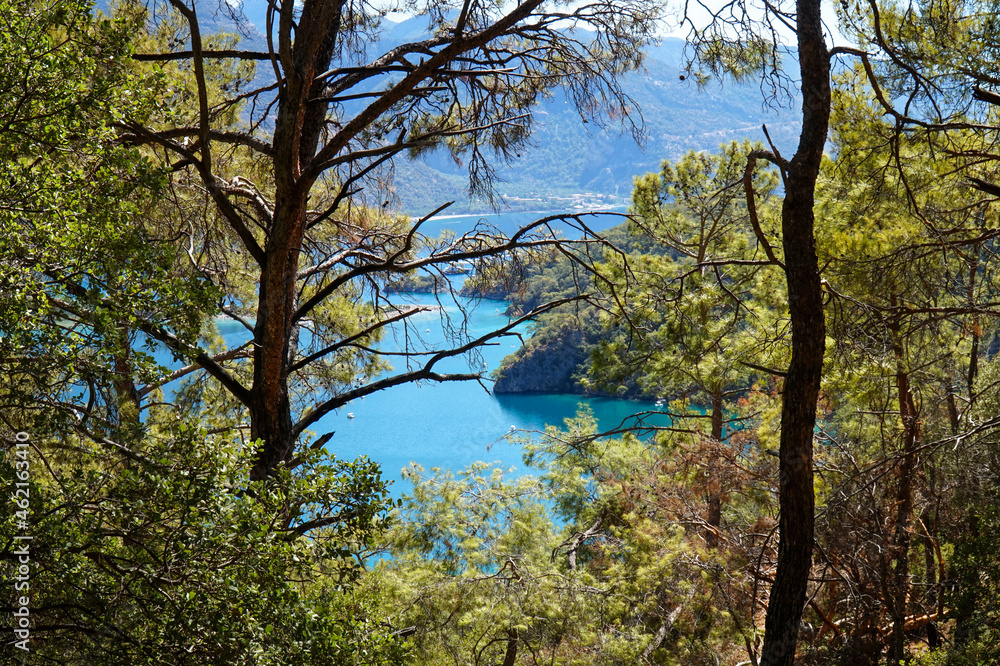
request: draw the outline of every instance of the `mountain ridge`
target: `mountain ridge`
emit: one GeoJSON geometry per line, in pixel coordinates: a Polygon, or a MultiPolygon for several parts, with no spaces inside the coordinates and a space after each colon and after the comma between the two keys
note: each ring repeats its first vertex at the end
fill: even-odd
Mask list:
{"type": "MultiPolygon", "coordinates": [[[[449,200],[456,202],[449,212],[472,214],[533,211],[564,211],[569,199],[576,209],[604,209],[628,205],[635,176],[658,170],[663,159],[675,161],[690,150],[711,151],[734,139],[766,140],[761,128],[765,123],[779,151],[791,155],[797,142],[800,123],[788,107],[797,105],[798,98],[787,99],[787,108],[770,107],[759,85],[713,81],[700,85],[685,75],[685,42],[677,38],[667,38],[647,48],[645,59],[639,69],[621,76],[622,91],[634,101],[634,120],[644,123],[644,145],[639,145],[622,125],[587,122],[558,88],[533,109],[533,132],[518,158],[507,164],[495,164],[494,201],[470,198],[468,168],[441,148],[415,158],[403,157],[397,160],[390,200],[403,214],[422,216],[449,200]]],[[[241,3],[207,4],[203,22],[210,31],[240,33],[243,47],[266,49],[262,33],[267,0],[247,0],[241,3]]],[[[369,45],[368,54],[428,36],[430,27],[426,16],[415,16],[399,22],[384,20],[378,39],[369,45]]],[[[106,9],[106,0],[100,1],[97,7],[106,9]]]]}

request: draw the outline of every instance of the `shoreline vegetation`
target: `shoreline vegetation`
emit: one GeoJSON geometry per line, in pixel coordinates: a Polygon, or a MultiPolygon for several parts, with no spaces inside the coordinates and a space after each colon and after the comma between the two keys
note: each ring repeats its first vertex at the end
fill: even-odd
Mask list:
{"type": "Polygon", "coordinates": [[[655,44],[668,8],[658,0],[404,3],[413,19],[387,27],[385,3],[314,0],[246,0],[264,20],[265,40],[219,32],[240,19],[240,3],[13,0],[4,4],[0,66],[0,265],[0,478],[13,487],[2,522],[8,627],[0,664],[289,666],[714,664],[967,666],[1000,662],[1000,132],[997,3],[840,3],[834,47],[816,0],[755,10],[744,0],[708,17],[676,16],[692,39],[655,44]],[[717,144],[786,101],[798,124],[758,123],[764,136],[717,144]]]}
{"type": "MultiPolygon", "coordinates": [[[[493,374],[495,392],[499,394],[531,393],[566,394],[634,400],[657,399],[657,390],[642,387],[634,377],[613,386],[592,377],[591,369],[595,352],[620,334],[602,322],[599,308],[590,303],[575,303],[543,314],[533,322],[530,335],[517,350],[505,357],[493,374]]],[[[519,280],[493,283],[472,277],[463,285],[462,294],[507,301],[509,315],[514,316],[530,311],[539,304],[565,298],[591,289],[592,285],[581,281],[572,263],[560,254],[553,254],[547,259],[531,264],[519,280]]],[[[629,232],[629,226],[626,221],[601,232],[617,251],[632,255],[665,253],[665,248],[629,232]]]]}
{"type": "MultiPolygon", "coordinates": [[[[616,197],[622,201],[612,205],[592,206],[577,204],[570,206],[555,207],[546,209],[537,209],[523,210],[511,207],[500,211],[493,210],[473,211],[462,213],[452,213],[440,215],[435,215],[429,219],[440,221],[473,217],[497,217],[507,215],[532,215],[545,216],[561,214],[569,215],[592,214],[620,214],[629,207],[627,200],[616,197]]],[[[421,219],[422,215],[411,215],[407,219],[412,223],[421,219]]]]}

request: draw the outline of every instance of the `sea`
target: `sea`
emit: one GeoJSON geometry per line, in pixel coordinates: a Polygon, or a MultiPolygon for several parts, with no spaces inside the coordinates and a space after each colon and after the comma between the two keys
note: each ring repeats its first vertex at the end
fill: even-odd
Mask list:
{"type": "MultiPolygon", "coordinates": [[[[653,402],[542,393],[495,395],[492,381],[433,382],[427,381],[396,386],[355,400],[321,419],[309,429],[317,436],[333,432],[326,448],[339,458],[351,460],[363,456],[380,464],[383,477],[390,481],[392,494],[399,497],[411,487],[400,472],[415,463],[429,472],[437,468],[458,471],[477,461],[493,462],[516,475],[524,473],[520,437],[537,437],[548,426],[560,427],[586,405],[593,412],[601,432],[621,427],[636,413],[656,410],[653,402]]],[[[448,322],[465,324],[467,336],[475,338],[508,323],[505,301],[456,297],[453,301],[426,293],[394,294],[400,304],[437,306],[435,310],[412,316],[407,334],[412,346],[415,333],[428,350],[445,343],[448,322]]],[[[440,373],[492,372],[508,354],[514,353],[530,333],[528,325],[521,325],[514,335],[504,337],[468,356],[448,359],[434,367],[440,373]]],[[[540,214],[522,213],[503,215],[457,216],[434,222],[437,231],[448,229],[460,234],[478,224],[489,224],[509,233],[522,224],[538,218],[540,214]]],[[[244,327],[233,320],[218,320],[217,327],[227,345],[238,345],[250,336],[244,327]]],[[[587,225],[598,232],[622,222],[622,218],[614,215],[587,217],[587,225]]],[[[380,347],[386,351],[402,349],[404,332],[399,326],[384,337],[380,347]]],[[[406,371],[406,360],[397,360],[393,372],[406,371]]],[[[656,425],[669,425],[662,415],[650,421],[656,425]]]]}

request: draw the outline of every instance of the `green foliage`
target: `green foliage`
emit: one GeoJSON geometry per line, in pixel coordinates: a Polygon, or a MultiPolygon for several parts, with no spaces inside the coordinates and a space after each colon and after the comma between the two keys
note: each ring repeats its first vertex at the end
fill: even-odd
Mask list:
{"type": "MultiPolygon", "coordinates": [[[[963,665],[992,663],[1000,659],[1000,603],[1000,568],[1000,541],[1000,451],[992,437],[983,437],[974,431],[949,457],[956,477],[960,479],[949,511],[951,519],[947,537],[953,552],[948,559],[950,588],[944,599],[956,618],[952,643],[941,655],[941,663],[963,665]]],[[[969,411],[970,422],[987,423],[994,419],[1000,405],[997,383],[1000,378],[1000,367],[994,354],[983,366],[977,378],[977,394],[981,397],[969,411]]]]}
{"type": "Polygon", "coordinates": [[[61,2],[54,4],[21,3],[3,9],[12,21],[1,33],[7,84],[0,87],[5,131],[0,157],[9,170],[0,187],[0,251],[5,269],[0,274],[0,323],[4,376],[1,389],[13,403],[26,406],[18,417],[19,426],[37,433],[52,432],[51,422],[71,418],[71,404],[89,404],[96,417],[91,426],[100,429],[119,421],[119,396],[111,389],[127,372],[146,382],[161,372],[142,350],[141,323],[154,319],[182,338],[197,336],[214,294],[202,277],[176,268],[177,246],[165,243],[155,228],[143,223],[162,177],[141,152],[116,145],[114,125],[122,115],[147,116],[161,87],[159,76],[135,76],[124,63],[129,49],[128,22],[93,19],[90,3],[61,2]]]}
{"type": "MultiPolygon", "coordinates": [[[[535,321],[533,336],[517,354],[506,359],[496,375],[502,378],[516,364],[535,365],[569,347],[576,349],[575,390],[623,396],[668,396],[679,398],[691,395],[704,407],[715,392],[747,387],[752,374],[745,362],[761,366],[781,365],[783,347],[777,345],[781,336],[781,274],[762,257],[749,218],[741,183],[747,154],[755,148],[746,142],[724,145],[717,154],[689,153],[675,165],[664,161],[660,172],[637,178],[629,225],[614,228],[605,234],[614,251],[605,250],[599,276],[591,285],[572,263],[560,257],[533,265],[520,290],[510,296],[514,311],[524,311],[547,300],[596,289],[604,294],[600,306],[576,306],[547,313],[535,321]]],[[[758,168],[751,176],[762,232],[769,238],[775,238],[777,222],[771,198],[777,183],[775,173],[758,168]]]]}
{"type": "Polygon", "coordinates": [[[994,483],[988,471],[993,454],[980,425],[994,414],[992,379],[993,352],[983,352],[995,326],[984,318],[996,294],[993,240],[981,232],[993,215],[964,184],[952,179],[954,163],[940,157],[941,146],[975,145],[975,139],[959,131],[944,140],[919,133],[900,134],[868,89],[860,69],[842,73],[832,119],[838,154],[825,163],[817,205],[817,244],[829,298],[827,314],[829,340],[821,405],[826,413],[816,461],[819,476],[817,534],[827,563],[855,562],[850,595],[834,587],[816,593],[817,604],[830,616],[846,618],[839,628],[846,634],[838,648],[831,642],[817,652],[817,659],[878,660],[883,649],[893,655],[919,654],[918,635],[936,649],[926,663],[950,663],[964,652],[957,637],[982,621],[968,617],[972,607],[954,603],[966,593],[946,597],[961,550],[976,548],[969,520],[971,507],[985,502],[994,483]],[[945,631],[955,643],[942,648],[945,631]]]}
{"type": "MultiPolygon", "coordinates": [[[[592,299],[545,312],[533,320],[531,336],[517,352],[505,358],[495,375],[499,380],[508,374],[513,366],[530,367],[536,364],[545,364],[553,357],[569,357],[568,373],[553,390],[580,393],[607,393],[632,397],[644,394],[634,381],[621,388],[598,386],[587,380],[590,354],[609,337],[627,336],[627,330],[614,332],[602,322],[598,309],[592,299]]],[[[575,296],[582,293],[592,293],[607,283],[607,276],[602,276],[595,282],[595,277],[561,254],[542,255],[528,263],[524,274],[508,280],[499,292],[493,292],[491,296],[508,299],[510,314],[522,314],[544,303],[575,296]]],[[[624,254],[630,256],[647,253],[658,254],[667,251],[644,237],[629,233],[627,223],[605,230],[603,237],[608,243],[601,256],[608,258],[624,254]]]]}
{"type": "Polygon", "coordinates": [[[948,654],[947,664],[963,665],[994,663],[1000,660],[1000,606],[997,602],[1000,597],[1000,546],[997,536],[1000,532],[1000,500],[997,490],[1000,480],[996,475],[998,469],[995,451],[991,451],[988,466],[991,473],[987,480],[989,486],[979,495],[965,500],[972,503],[965,507],[966,527],[958,537],[952,562],[952,573],[958,586],[947,601],[961,619],[955,629],[955,646],[948,654]]]}
{"type": "Polygon", "coordinates": [[[459,474],[437,469],[426,478],[419,467],[406,471],[414,486],[413,494],[405,498],[402,510],[391,533],[390,550],[393,559],[383,561],[373,573],[384,583],[389,606],[399,609],[394,622],[401,627],[414,626],[413,657],[419,663],[438,663],[449,658],[461,662],[481,660],[500,664],[509,639],[560,631],[568,616],[577,617],[578,609],[560,604],[559,577],[551,563],[548,549],[555,529],[545,512],[543,488],[531,476],[509,480],[503,470],[480,462],[459,474]]]}
{"type": "MultiPolygon", "coordinates": [[[[9,662],[84,664],[391,664],[402,659],[403,643],[382,630],[378,597],[354,587],[364,554],[383,525],[389,499],[378,466],[363,459],[351,463],[308,449],[266,483],[249,481],[247,471],[257,447],[240,437],[231,399],[197,377],[166,406],[158,387],[167,371],[153,360],[150,330],[178,339],[175,358],[191,361],[218,305],[221,291],[211,275],[192,266],[195,221],[190,215],[179,224],[165,212],[163,173],[151,163],[149,151],[121,144],[122,125],[177,112],[162,100],[181,101],[191,73],[179,67],[150,68],[128,63],[138,18],[97,19],[85,2],[4,3],[0,49],[0,159],[7,169],[0,185],[0,410],[4,440],[3,479],[13,479],[13,432],[25,431],[30,437],[31,635],[27,656],[6,641],[2,658],[9,662]]],[[[26,530],[5,512],[2,527],[4,569],[16,566],[11,537],[26,530]]],[[[209,74],[216,86],[237,85],[246,71],[215,71],[209,74]]],[[[315,316],[350,323],[342,303],[334,301],[315,316]]],[[[239,274],[226,275],[225,286],[239,285],[239,274]]],[[[12,587],[2,597],[9,617],[12,587]]],[[[170,196],[180,209],[193,200],[170,196]]]]}
{"type": "Polygon", "coordinates": [[[522,559],[536,551],[539,545],[550,538],[551,524],[544,519],[543,497],[536,481],[526,476],[508,482],[503,471],[486,463],[476,463],[456,476],[451,471],[435,469],[433,476],[424,477],[422,468],[415,466],[404,471],[404,477],[414,483],[413,494],[405,499],[405,512],[402,518],[413,531],[403,530],[396,547],[412,551],[429,560],[437,560],[450,575],[468,571],[479,573],[489,572],[503,558],[522,559]]]}
{"type": "Polygon", "coordinates": [[[526,460],[540,475],[510,478],[501,470],[481,462],[458,474],[437,470],[429,477],[411,469],[414,492],[406,498],[390,544],[391,560],[386,560],[373,573],[390,595],[390,605],[399,609],[393,624],[412,627],[413,658],[420,663],[460,662],[514,663],[595,664],[712,664],[715,655],[739,650],[739,631],[744,622],[737,588],[719,575],[720,554],[708,555],[683,523],[670,497],[675,480],[665,468],[670,452],[650,447],[636,438],[596,439],[594,418],[584,411],[562,429],[550,428],[543,438],[526,446],[526,460]]]}
{"type": "MultiPolygon", "coordinates": [[[[953,164],[936,156],[943,148],[922,135],[900,138],[852,71],[846,73],[835,101],[834,130],[840,153],[826,162],[817,208],[817,242],[828,298],[829,351],[821,399],[816,466],[818,565],[829,568],[850,585],[816,585],[804,617],[811,626],[802,659],[875,662],[883,651],[917,655],[916,635],[938,648],[946,634],[956,642],[923,658],[930,663],[984,663],[995,660],[995,586],[990,575],[996,480],[992,436],[995,426],[995,242],[990,227],[996,214],[950,178],[953,164]],[[946,576],[957,586],[946,597],[946,576]]],[[[641,233],[646,247],[605,256],[600,282],[615,296],[596,331],[580,312],[541,318],[529,348],[555,347],[581,333],[595,349],[589,386],[627,394],[635,390],[681,398],[671,403],[672,432],[657,439],[662,451],[627,439],[612,444],[586,437],[586,419],[527,447],[530,462],[547,464],[541,476],[557,514],[580,536],[595,524],[619,542],[616,559],[635,574],[645,566],[626,552],[651,525],[704,524],[706,543],[728,543],[718,556],[730,572],[735,562],[755,560],[764,572],[776,555],[769,537],[755,544],[751,535],[772,534],[768,515],[777,483],[766,450],[777,447],[777,381],[764,382],[755,370],[787,366],[787,327],[781,275],[759,246],[777,237],[778,219],[766,197],[773,175],[756,182],[758,229],[754,229],[739,182],[748,147],[731,147],[721,156],[692,155],[636,182],[632,231],[641,233]],[[731,427],[709,430],[707,416],[718,408],[731,427]],[[726,534],[743,534],[745,550],[732,546],[726,534]],[[657,469],[655,480],[641,474],[644,464],[657,469]]],[[[585,288],[555,261],[530,276],[518,298],[585,288]]],[[[599,566],[602,547],[597,539],[575,553],[580,568],[599,566]]],[[[945,150],[977,145],[975,137],[952,133],[945,150]]],[[[689,548],[698,532],[688,531],[678,548],[689,548]]],[[[674,580],[678,569],[661,569],[659,580],[674,580]]],[[[733,622],[744,628],[753,621],[736,613],[733,622]]],[[[979,165],[980,177],[997,180],[986,165],[979,165]]]]}
{"type": "MultiPolygon", "coordinates": [[[[377,466],[364,460],[347,463],[318,452],[309,454],[298,468],[266,483],[247,481],[246,468],[254,450],[169,419],[131,449],[81,440],[31,440],[31,610],[34,626],[29,663],[138,664],[208,663],[219,664],[394,664],[402,647],[378,628],[378,601],[350,591],[350,584],[360,571],[356,556],[370,546],[389,500],[377,466]]],[[[15,532],[14,516],[5,517],[1,528],[7,544],[15,532]]],[[[9,450],[1,468],[5,479],[13,476],[9,450]]],[[[18,653],[8,641],[4,648],[9,659],[18,653]]]]}
{"type": "MultiPolygon", "coordinates": [[[[597,355],[599,372],[614,377],[640,373],[640,383],[656,395],[680,396],[693,389],[710,394],[745,383],[749,360],[766,367],[777,360],[760,354],[768,346],[773,316],[783,308],[779,299],[781,274],[756,257],[760,255],[741,183],[748,153],[758,148],[746,143],[725,145],[714,155],[690,153],[675,165],[665,162],[660,173],[638,178],[633,196],[634,231],[667,248],[668,252],[631,257],[630,263],[616,267],[621,301],[627,306],[611,310],[610,322],[631,324],[638,332],[629,339],[618,338],[597,355]]],[[[763,221],[759,224],[768,238],[775,238],[774,206],[769,200],[777,183],[775,173],[758,169],[751,177],[756,207],[763,221]]]]}
{"type": "MultiPolygon", "coordinates": [[[[404,265],[427,253],[478,254],[475,293],[510,297],[512,315],[585,292],[590,300],[541,315],[524,350],[498,372],[568,352],[572,362],[562,385],[581,391],[669,397],[670,426],[651,438],[601,438],[589,412],[522,444],[533,477],[478,463],[463,471],[410,469],[413,490],[395,513],[376,463],[337,460],[316,443],[277,461],[266,481],[249,480],[261,443],[247,434],[246,396],[215,380],[253,385],[255,347],[223,353],[212,316],[223,311],[254,329],[261,273],[232,220],[248,222],[253,243],[267,244],[278,175],[238,99],[257,74],[249,61],[207,58],[202,76],[187,60],[129,61],[133,49],[153,52],[188,42],[191,29],[178,13],[151,17],[130,3],[109,20],[78,0],[0,0],[0,163],[0,416],[5,442],[0,478],[15,479],[14,432],[30,432],[30,503],[0,519],[5,573],[17,562],[12,539],[30,525],[32,641],[26,664],[388,664],[401,663],[703,664],[740,662],[753,655],[775,561],[778,411],[789,347],[774,171],[751,171],[752,208],[742,185],[748,155],[764,156],[761,145],[730,143],[714,154],[690,152],[635,181],[630,222],[609,232],[596,277],[561,253],[534,248],[514,262],[499,262],[474,239],[422,239],[400,215],[342,203],[321,214],[369,163],[346,160],[342,175],[318,177],[300,221],[310,225],[288,279],[302,286],[287,315],[317,296],[287,341],[278,365],[311,359],[289,374],[290,413],[308,419],[319,395],[340,396],[376,379],[389,367],[375,352],[393,290],[443,289],[445,264],[417,276],[404,265]],[[153,361],[151,338],[170,341],[177,362],[203,366],[163,401],[167,370],[153,361]],[[221,183],[241,209],[227,221],[206,189],[221,183]],[[200,129],[218,136],[207,178],[189,158],[208,160],[200,129]]],[[[832,118],[835,155],[825,162],[816,209],[829,338],[815,456],[818,539],[800,662],[875,663],[887,652],[929,665],[1000,661],[1000,463],[995,438],[998,416],[996,212],[954,173],[997,182],[989,133],[968,124],[901,133],[859,67],[840,71],[832,118]]],[[[997,111],[968,109],[966,78],[991,84],[997,32],[994,5],[957,2],[881,7],[882,46],[894,55],[873,64],[887,94],[931,115],[992,123],[997,111]]],[[[483,106],[400,97],[394,110],[413,103],[409,126],[390,112],[370,135],[438,133],[450,159],[465,154],[484,178],[497,174],[479,150],[514,158],[528,137],[526,125],[506,122],[511,109],[525,109],[568,71],[609,77],[634,64],[642,35],[620,34],[627,48],[599,75],[581,58],[567,71],[559,42],[505,90],[497,74],[450,79],[457,86],[479,80],[490,93],[483,106]],[[478,114],[488,131],[456,133],[478,114]]],[[[578,112],[564,103],[513,193],[577,172],[581,183],[609,188],[620,174],[579,147],[583,134],[556,121],[578,112]]],[[[701,43],[716,71],[745,76],[773,66],[780,54],[768,39],[718,40],[701,43]]],[[[847,2],[840,16],[867,49],[869,18],[847,2]]],[[[206,49],[237,49],[237,37],[219,34],[202,40],[206,49]]],[[[570,98],[597,100],[571,74],[570,98]]],[[[373,29],[374,14],[353,26],[352,40],[373,29]]],[[[26,657],[6,642],[3,659],[26,657]]],[[[457,159],[442,178],[455,186],[457,159]]]]}

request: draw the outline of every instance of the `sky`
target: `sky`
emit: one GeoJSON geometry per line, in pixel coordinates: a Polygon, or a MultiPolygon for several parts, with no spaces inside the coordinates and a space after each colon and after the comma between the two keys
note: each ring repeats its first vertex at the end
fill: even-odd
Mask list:
{"type": "MultiPolygon", "coordinates": [[[[702,27],[707,24],[711,17],[710,10],[716,12],[730,4],[735,4],[730,0],[688,0],[685,4],[684,0],[668,0],[668,11],[674,18],[668,19],[665,23],[663,36],[686,38],[689,33],[690,25],[681,26],[677,17],[681,16],[686,3],[689,16],[696,26],[702,27]]],[[[827,28],[830,35],[829,46],[846,44],[844,39],[837,30],[836,21],[836,9],[833,0],[822,0],[822,14],[827,24],[827,28]]],[[[760,20],[764,13],[764,2],[760,0],[745,0],[750,17],[760,20]]],[[[787,45],[793,44],[793,32],[789,29],[782,29],[780,32],[787,45]]],[[[787,0],[768,3],[792,7],[793,3],[787,0]]]]}
{"type": "MultiPolygon", "coordinates": [[[[686,38],[689,33],[689,26],[681,24],[680,17],[685,7],[685,0],[666,0],[668,17],[663,23],[660,35],[666,37],[686,38]]],[[[709,10],[718,11],[733,0],[686,0],[689,15],[695,24],[701,27],[707,23],[711,15],[709,10]]],[[[266,0],[225,0],[233,6],[241,6],[247,16],[263,32],[266,0]]],[[[833,0],[823,0],[823,14],[826,19],[828,29],[831,33],[830,45],[843,45],[847,43],[836,31],[836,14],[833,0]]],[[[763,0],[745,0],[751,17],[760,18],[763,14],[763,0]]],[[[412,14],[401,12],[394,12],[389,15],[390,20],[398,22],[409,18],[412,14]]],[[[793,44],[791,30],[783,30],[782,35],[786,44],[793,44]]],[[[791,5],[790,0],[775,0],[779,4],[791,5]]],[[[396,0],[384,0],[388,3],[396,0]]],[[[582,4],[583,0],[573,4],[582,4]]]]}

